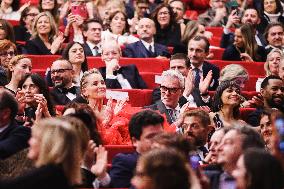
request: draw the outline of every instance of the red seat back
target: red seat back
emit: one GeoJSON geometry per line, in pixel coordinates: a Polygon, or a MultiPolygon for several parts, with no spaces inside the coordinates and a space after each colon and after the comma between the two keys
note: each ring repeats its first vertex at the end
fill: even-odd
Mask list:
{"type": "Polygon", "coordinates": [[[108,163],[111,163],[112,161],[112,160],[116,154],[121,153],[131,153],[135,152],[135,148],[133,146],[127,145],[105,145],[105,147],[108,152],[108,163]]]}
{"type": "Polygon", "coordinates": [[[222,60],[222,57],[225,49],[221,48],[210,48],[210,53],[213,53],[214,55],[213,59],[216,60],[222,60]]]}

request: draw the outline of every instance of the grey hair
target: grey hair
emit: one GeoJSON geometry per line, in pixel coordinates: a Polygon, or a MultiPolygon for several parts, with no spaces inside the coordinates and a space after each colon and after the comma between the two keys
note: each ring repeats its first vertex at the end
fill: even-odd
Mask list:
{"type": "Polygon", "coordinates": [[[179,72],[175,70],[165,70],[167,71],[163,71],[162,75],[161,78],[162,76],[162,81],[166,80],[165,79],[165,77],[169,77],[176,78],[179,80],[180,87],[183,88],[184,88],[185,84],[185,80],[182,74],[179,72]]]}
{"type": "Polygon", "coordinates": [[[249,79],[249,75],[247,70],[242,66],[237,64],[230,64],[226,66],[221,70],[220,75],[219,82],[228,81],[230,81],[236,78],[237,77],[241,77],[246,79],[247,80],[249,79]]]}
{"type": "Polygon", "coordinates": [[[281,62],[284,57],[283,53],[280,49],[276,48],[275,48],[273,49],[268,53],[266,61],[264,64],[264,69],[266,73],[266,76],[268,76],[272,74],[269,68],[269,64],[268,61],[270,57],[271,57],[273,53],[277,53],[280,54],[281,60],[281,62]]]}

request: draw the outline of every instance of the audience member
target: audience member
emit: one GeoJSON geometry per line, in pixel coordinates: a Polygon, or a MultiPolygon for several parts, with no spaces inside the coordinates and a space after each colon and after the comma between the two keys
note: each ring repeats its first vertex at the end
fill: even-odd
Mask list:
{"type": "Polygon", "coordinates": [[[30,147],[27,157],[33,160],[36,168],[19,177],[9,180],[0,180],[0,187],[9,189],[28,188],[32,189],[41,188],[45,189],[52,188],[72,189],[71,185],[79,184],[81,181],[80,165],[83,156],[82,152],[83,152],[81,141],[76,129],[68,122],[55,118],[41,120],[32,130],[32,136],[29,141],[30,147]]]}
{"type": "Polygon", "coordinates": [[[195,148],[196,148],[195,151],[199,157],[200,161],[202,162],[208,153],[208,145],[207,140],[208,142],[208,136],[212,129],[210,125],[210,118],[207,112],[203,110],[197,109],[186,112],[182,115],[183,119],[181,126],[183,133],[188,139],[190,141],[194,144],[195,148]]]}
{"type": "Polygon", "coordinates": [[[4,39],[2,40],[0,40],[0,51],[1,57],[0,55],[1,66],[6,72],[7,74],[9,69],[10,68],[8,68],[10,60],[16,55],[17,55],[17,52],[16,45],[12,42],[8,40],[4,39]]]}
{"type": "Polygon", "coordinates": [[[18,87],[22,90],[17,91],[16,98],[18,100],[19,106],[19,115],[23,115],[24,117],[25,126],[32,126],[33,122],[45,117],[46,118],[50,117],[55,115],[53,104],[50,98],[48,88],[44,80],[40,75],[36,74],[28,74],[30,75],[26,75],[19,83],[18,87]]]}
{"type": "Polygon", "coordinates": [[[121,50],[119,46],[116,42],[117,41],[107,41],[109,42],[105,42],[102,46],[102,59],[106,66],[107,67],[103,67],[99,68],[99,70],[105,80],[107,88],[115,88],[130,89],[132,88],[143,89],[147,88],[146,84],[140,75],[136,66],[134,65],[119,66],[119,60],[121,56],[121,50]]]}
{"type": "Polygon", "coordinates": [[[0,27],[1,25],[0,29],[1,33],[0,34],[0,40],[6,39],[11,41],[11,42],[15,43],[15,36],[12,25],[6,20],[4,19],[0,19],[0,27]]]}
{"type": "Polygon", "coordinates": [[[212,112],[210,112],[210,116],[212,125],[214,125],[215,129],[218,129],[224,127],[229,127],[239,125],[237,126],[242,126],[246,123],[245,122],[239,118],[240,111],[239,110],[241,102],[240,91],[240,87],[233,81],[223,81],[217,88],[212,101],[212,112]]]}
{"type": "Polygon", "coordinates": [[[36,16],[39,14],[39,9],[35,6],[29,6],[23,10],[21,14],[21,19],[20,17],[19,25],[13,27],[15,35],[15,40],[18,41],[27,41],[31,39],[32,31],[32,25],[36,16]]]}
{"type": "Polygon", "coordinates": [[[279,65],[278,74],[280,78],[284,81],[284,60],[283,57],[280,61],[279,65]]]}
{"type": "Polygon", "coordinates": [[[56,24],[54,19],[50,13],[48,12],[41,12],[41,13],[37,15],[34,19],[34,21],[32,29],[32,39],[28,41],[27,42],[25,47],[28,54],[46,55],[51,54],[59,54],[60,48],[64,40],[63,33],[58,33],[57,25],[56,24]]]}
{"type": "Polygon", "coordinates": [[[102,24],[99,20],[93,19],[91,19],[84,22],[83,27],[83,33],[86,39],[85,43],[84,44],[84,49],[86,56],[101,56],[101,50],[102,52],[101,45],[101,40],[102,24]]]}
{"type": "Polygon", "coordinates": [[[74,73],[72,65],[68,60],[64,59],[61,59],[54,61],[52,65],[50,70],[51,74],[51,77],[54,87],[50,92],[50,94],[55,105],[65,105],[70,102],[78,96],[80,95],[80,89],[78,86],[74,86],[72,82],[74,73]]]}
{"type": "Polygon", "coordinates": [[[260,116],[264,109],[270,109],[275,108],[281,111],[282,112],[284,112],[283,104],[284,98],[284,84],[282,79],[278,76],[271,75],[267,77],[266,77],[261,84],[260,94],[262,95],[264,104],[263,103],[263,107],[258,107],[255,111],[248,115],[248,123],[253,126],[259,126],[260,116]]]}
{"type": "Polygon", "coordinates": [[[175,16],[175,15],[172,9],[169,5],[165,4],[161,4],[157,6],[152,14],[152,18],[155,22],[156,28],[155,42],[166,46],[175,46],[179,44],[180,42],[182,34],[183,36],[183,31],[180,24],[176,23],[175,16]]]}
{"type": "Polygon", "coordinates": [[[19,83],[27,74],[31,74],[32,64],[31,59],[24,55],[17,55],[10,60],[8,67],[9,69],[8,76],[10,80],[10,82],[4,87],[7,89],[15,95],[18,89],[19,83]]]}
{"type": "Polygon", "coordinates": [[[270,188],[278,189],[282,189],[284,185],[283,178],[284,174],[279,161],[273,156],[266,151],[259,149],[252,149],[247,150],[244,154],[239,157],[236,168],[232,173],[232,174],[236,180],[236,185],[238,189],[251,189],[255,188],[262,189],[272,189],[270,188]]]}
{"type": "Polygon", "coordinates": [[[254,29],[252,25],[250,24],[243,24],[240,28],[236,28],[235,31],[234,43],[226,48],[223,54],[222,60],[239,61],[243,61],[250,62],[255,61],[264,62],[266,59],[266,52],[264,47],[260,46],[258,46],[256,41],[254,37],[254,29]]]}
{"type": "Polygon", "coordinates": [[[133,147],[134,145],[136,152],[127,154],[121,153],[117,154],[113,159],[112,166],[110,170],[111,182],[111,187],[130,187],[130,183],[136,166],[138,157],[142,155],[151,149],[152,141],[153,137],[158,134],[163,132],[163,126],[164,118],[159,114],[153,111],[149,110],[144,110],[133,115],[129,123],[129,133],[132,141],[133,147]]]}
{"type": "Polygon", "coordinates": [[[184,78],[181,74],[181,73],[175,70],[167,70],[162,73],[161,80],[160,88],[161,94],[161,100],[157,101],[156,103],[149,106],[144,107],[144,108],[148,108],[154,110],[158,110],[161,114],[165,114],[167,119],[167,123],[171,124],[177,121],[180,113],[181,107],[180,103],[179,105],[179,100],[183,93],[184,87],[184,78]]]}
{"type": "Polygon", "coordinates": [[[15,0],[7,1],[2,0],[0,6],[0,16],[2,19],[9,20],[19,20],[20,18],[20,14],[21,10],[19,10],[19,1],[15,0]]]}
{"type": "Polygon", "coordinates": [[[218,148],[217,163],[220,164],[222,169],[218,169],[218,168],[210,170],[206,170],[205,173],[210,179],[210,188],[214,189],[221,188],[221,189],[234,188],[235,186],[235,181],[232,176],[232,172],[236,169],[236,165],[239,158],[247,149],[254,147],[264,149],[264,143],[260,135],[253,129],[248,126],[242,127],[235,127],[229,130],[224,136],[220,144],[217,148],[218,148]]]}
{"type": "Polygon", "coordinates": [[[139,36],[140,40],[134,43],[128,44],[123,51],[124,56],[132,58],[140,58],[159,57],[157,58],[164,57],[169,57],[170,55],[166,46],[159,44],[154,41],[154,36],[156,33],[155,22],[148,18],[143,18],[139,20],[137,28],[137,33],[139,36]]]}
{"type": "Polygon", "coordinates": [[[16,100],[11,93],[6,90],[2,88],[1,90],[0,88],[0,111],[1,115],[0,122],[0,159],[4,159],[28,147],[28,141],[30,137],[30,132],[31,134],[30,128],[21,126],[17,124],[15,120],[18,110],[18,104],[16,100]]]}
{"type": "Polygon", "coordinates": [[[49,12],[51,16],[52,16],[56,23],[58,23],[59,19],[58,21],[59,16],[57,0],[39,0],[39,10],[41,13],[44,12],[49,12]]]}
{"type": "Polygon", "coordinates": [[[279,48],[283,53],[283,48],[284,44],[283,40],[284,32],[284,27],[282,23],[275,22],[277,23],[271,23],[267,26],[263,35],[264,35],[267,42],[267,46],[265,47],[268,54],[272,49],[279,48]]]}
{"type": "Polygon", "coordinates": [[[210,0],[210,8],[208,9],[203,13],[198,16],[198,22],[203,25],[205,26],[214,27],[221,27],[227,23],[227,19],[228,15],[229,15],[228,10],[226,7],[226,1],[222,0],[210,0]]]}
{"type": "Polygon", "coordinates": [[[185,28],[185,24],[190,20],[185,19],[184,17],[186,9],[186,8],[183,1],[181,0],[171,0],[169,3],[170,6],[175,14],[176,14],[176,18],[175,18],[177,23],[181,24],[181,28],[183,29],[185,28]]]}
{"type": "Polygon", "coordinates": [[[102,32],[102,40],[107,42],[110,40],[115,40],[120,45],[124,45],[138,41],[139,39],[133,36],[128,34],[129,26],[127,21],[127,17],[126,15],[123,11],[119,10],[112,13],[109,18],[109,30],[106,30],[102,32]]]}
{"type": "Polygon", "coordinates": [[[218,82],[220,71],[218,67],[206,61],[205,60],[205,59],[209,52],[209,46],[210,46],[209,42],[207,38],[202,36],[197,36],[195,37],[189,41],[188,46],[188,58],[190,59],[191,67],[194,73],[194,83],[195,87],[198,87],[202,78],[206,78],[207,74],[211,72],[212,76],[212,81],[208,87],[207,89],[210,90],[216,90],[217,87],[219,82],[218,82]]]}

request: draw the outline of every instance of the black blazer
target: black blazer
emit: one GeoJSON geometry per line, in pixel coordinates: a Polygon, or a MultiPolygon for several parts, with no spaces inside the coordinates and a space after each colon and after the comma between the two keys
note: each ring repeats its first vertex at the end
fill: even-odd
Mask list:
{"type": "Polygon", "coordinates": [[[137,161],[139,156],[140,155],[136,152],[132,153],[127,153],[129,154],[121,153],[117,154],[113,159],[111,168],[109,173],[111,178],[111,180],[110,187],[117,188],[129,188],[131,185],[131,179],[133,176],[134,171],[136,167],[137,161]]]}
{"type": "Polygon", "coordinates": [[[18,41],[26,41],[30,40],[31,36],[31,34],[27,31],[26,27],[22,25],[17,25],[19,26],[15,26],[13,27],[15,35],[15,40],[18,41]]]}
{"type": "Polygon", "coordinates": [[[156,43],[154,43],[154,55],[150,55],[152,54],[146,48],[143,44],[141,40],[138,41],[127,45],[123,51],[123,56],[131,58],[146,58],[155,57],[159,56],[170,57],[170,53],[168,51],[167,47],[163,45],[156,43]]]}
{"type": "MultiPolygon", "coordinates": [[[[125,79],[127,79],[132,88],[137,89],[145,89],[147,88],[146,84],[140,75],[136,66],[134,65],[129,65],[125,66],[121,66],[121,67],[117,73],[118,73],[122,74],[125,79]]],[[[117,79],[106,79],[106,67],[100,67],[99,70],[103,77],[106,82],[106,84],[107,88],[114,89],[121,89],[121,85],[119,83],[117,79]]]]}
{"type": "MultiPolygon", "coordinates": [[[[70,101],[70,99],[65,95],[67,94],[63,93],[61,89],[57,87],[54,87],[50,92],[50,94],[52,98],[54,105],[65,105],[69,103],[70,101]]],[[[80,87],[76,86],[74,86],[76,90],[76,95],[77,97],[80,96],[80,87]]]]}
{"type": "Polygon", "coordinates": [[[17,121],[12,121],[9,125],[4,131],[0,133],[0,159],[4,159],[28,147],[28,140],[30,139],[31,133],[31,129],[28,127],[20,126],[15,122],[17,121]]]}
{"type": "MultiPolygon", "coordinates": [[[[209,103],[205,103],[202,99],[200,95],[200,93],[198,89],[194,88],[191,94],[193,97],[195,102],[198,107],[203,106],[208,106],[210,105],[210,101],[209,103]]],[[[161,93],[160,88],[155,88],[152,93],[152,104],[156,103],[157,101],[161,100],[161,93]]],[[[183,96],[181,96],[179,100],[180,107],[181,106],[182,106],[187,103],[187,99],[183,96]]]]}
{"type": "Polygon", "coordinates": [[[217,86],[218,88],[219,82],[219,80],[218,82],[220,75],[220,69],[216,66],[210,63],[205,61],[203,64],[203,68],[202,66],[203,72],[203,77],[205,78],[209,71],[212,70],[213,75],[211,84],[209,86],[208,90],[212,91],[216,90],[217,86]]]}
{"type": "Polygon", "coordinates": [[[165,114],[167,119],[167,121],[170,125],[171,123],[172,125],[173,121],[170,116],[167,110],[165,105],[164,104],[161,100],[157,101],[156,103],[149,106],[145,106],[144,109],[158,110],[160,113],[161,114],[165,114]]]}
{"type": "Polygon", "coordinates": [[[46,165],[32,170],[21,176],[17,177],[13,179],[5,180],[1,180],[0,183],[0,188],[11,189],[64,189],[70,189],[72,188],[69,184],[67,179],[61,167],[57,165],[53,165],[49,164],[51,165],[46,165]]]}
{"type": "MultiPolygon", "coordinates": [[[[86,56],[94,56],[88,44],[86,43],[84,43],[83,46],[84,52],[86,56]]],[[[100,53],[96,55],[96,57],[101,56],[101,53],[100,53]]]]}
{"type": "MultiPolygon", "coordinates": [[[[27,54],[44,55],[51,55],[53,54],[49,51],[51,50],[47,48],[42,40],[41,40],[38,36],[33,39],[26,42],[25,48],[27,52],[27,54]]],[[[55,53],[58,54],[59,54],[59,52],[55,53]]]]}

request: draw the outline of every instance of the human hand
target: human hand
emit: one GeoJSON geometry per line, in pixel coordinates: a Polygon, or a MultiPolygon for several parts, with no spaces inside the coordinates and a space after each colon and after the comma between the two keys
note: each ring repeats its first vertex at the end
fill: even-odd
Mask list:
{"type": "Polygon", "coordinates": [[[26,100],[24,91],[19,88],[16,93],[16,96],[15,97],[18,103],[19,108],[18,109],[18,113],[20,114],[24,114],[24,109],[26,105],[26,100]]]}
{"type": "Polygon", "coordinates": [[[20,13],[25,9],[30,6],[31,2],[32,1],[29,1],[25,3],[18,9],[19,14],[20,13]]]}
{"type": "Polygon", "coordinates": [[[108,101],[106,106],[103,112],[103,119],[102,123],[104,127],[105,126],[109,125],[109,124],[111,121],[114,115],[114,107],[112,98],[111,97],[108,101]]]}
{"type": "Polygon", "coordinates": [[[205,31],[204,34],[205,37],[209,40],[213,37],[213,33],[209,31],[205,31]]]}
{"type": "Polygon", "coordinates": [[[245,107],[263,107],[264,103],[264,102],[263,98],[261,94],[259,94],[257,95],[252,97],[252,99],[248,100],[241,104],[245,107]]]}
{"type": "Polygon", "coordinates": [[[51,50],[50,50],[52,54],[54,54],[58,51],[60,47],[63,43],[65,39],[63,33],[61,32],[59,32],[58,36],[55,38],[51,45],[51,50]]]}
{"type": "Polygon", "coordinates": [[[113,72],[119,69],[120,68],[119,63],[117,59],[110,59],[112,60],[107,60],[105,61],[106,67],[106,75],[113,75],[113,72]]]}
{"type": "Polygon", "coordinates": [[[85,152],[84,160],[83,164],[90,170],[94,162],[95,158],[95,150],[96,144],[93,140],[89,140],[86,153],[85,152]]]}
{"type": "Polygon", "coordinates": [[[36,101],[38,104],[38,109],[42,114],[45,117],[51,117],[48,109],[47,102],[47,101],[43,95],[44,94],[34,94],[34,97],[36,101]]]}
{"type": "Polygon", "coordinates": [[[211,69],[206,76],[204,79],[202,74],[202,77],[201,75],[199,86],[199,90],[201,94],[203,94],[207,92],[210,84],[212,80],[213,76],[213,73],[211,69]]]}
{"type": "Polygon", "coordinates": [[[71,1],[66,1],[62,7],[60,13],[60,20],[62,20],[65,16],[66,18],[67,13],[68,15],[69,10],[71,10],[71,1]]]}
{"type": "Polygon", "coordinates": [[[183,93],[184,96],[188,97],[191,93],[194,87],[194,79],[193,72],[194,71],[190,70],[189,69],[187,77],[185,79],[185,89],[183,93]]]}
{"type": "Polygon", "coordinates": [[[104,178],[106,176],[107,172],[106,173],[107,167],[107,155],[108,153],[102,145],[99,145],[101,146],[95,148],[96,157],[96,161],[95,164],[93,164],[91,168],[91,172],[97,176],[99,178],[97,179],[104,178]]]}
{"type": "Polygon", "coordinates": [[[126,100],[118,100],[114,108],[114,114],[115,116],[119,114],[123,108],[124,106],[125,108],[126,102],[128,99],[124,99],[126,100]]]}
{"type": "Polygon", "coordinates": [[[240,56],[241,60],[248,62],[253,62],[253,59],[250,57],[251,56],[246,53],[241,53],[240,56]]]}
{"type": "Polygon", "coordinates": [[[229,16],[228,19],[226,26],[226,28],[228,28],[232,27],[233,24],[237,24],[240,23],[240,19],[238,15],[237,14],[237,10],[232,10],[232,11],[229,16]]]}

